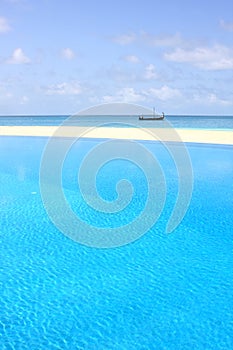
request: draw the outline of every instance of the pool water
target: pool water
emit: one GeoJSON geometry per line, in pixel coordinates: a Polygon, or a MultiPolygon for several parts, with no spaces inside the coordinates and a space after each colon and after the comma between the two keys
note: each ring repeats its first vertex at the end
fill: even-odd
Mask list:
{"type": "MultiPolygon", "coordinates": [[[[233,187],[232,183],[233,167],[232,146],[221,146],[194,144],[187,144],[194,172],[194,188],[191,202],[184,219],[172,234],[165,234],[164,229],[177,195],[177,180],[175,166],[161,145],[155,142],[140,142],[155,155],[161,164],[167,181],[167,195],[164,209],[158,221],[143,237],[132,243],[118,248],[102,249],[87,247],[71,240],[61,233],[51,222],[43,206],[40,194],[39,181],[40,160],[48,138],[16,137],[0,137],[0,202],[1,206],[0,237],[0,282],[1,286],[0,301],[0,349],[101,349],[154,349],[158,350],[189,349],[233,349],[233,258],[232,209],[233,187]]],[[[115,198],[114,186],[119,176],[127,177],[134,185],[135,197],[123,217],[118,215],[115,225],[121,225],[130,220],[141,210],[146,199],[146,181],[141,170],[125,160],[116,160],[106,165],[98,174],[97,186],[102,197],[110,200],[115,198]]],[[[81,200],[74,173],[86,152],[101,141],[85,139],[79,141],[77,145],[79,152],[69,156],[64,166],[63,186],[64,192],[74,211],[93,225],[106,225],[106,221],[88,209],[81,200]]]]}

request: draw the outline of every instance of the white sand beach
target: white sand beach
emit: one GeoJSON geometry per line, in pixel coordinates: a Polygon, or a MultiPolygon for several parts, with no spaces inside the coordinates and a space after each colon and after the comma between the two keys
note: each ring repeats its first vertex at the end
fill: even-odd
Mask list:
{"type": "Polygon", "coordinates": [[[128,139],[137,140],[152,140],[175,141],[192,142],[201,143],[216,144],[233,145],[233,131],[201,129],[185,129],[179,128],[175,129],[159,128],[155,128],[151,129],[147,128],[122,128],[104,127],[98,128],[70,127],[66,126],[62,127],[52,126],[0,126],[0,136],[44,136],[48,137],[53,136],[92,138],[128,139]]]}

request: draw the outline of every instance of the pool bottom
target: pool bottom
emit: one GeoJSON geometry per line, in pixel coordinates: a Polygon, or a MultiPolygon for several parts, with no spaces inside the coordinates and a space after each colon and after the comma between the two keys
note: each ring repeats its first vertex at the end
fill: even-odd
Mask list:
{"type": "MultiPolygon", "coordinates": [[[[41,156],[46,142],[46,138],[1,138],[1,185],[0,193],[1,207],[1,243],[0,247],[1,265],[0,329],[2,349],[191,349],[229,349],[233,347],[232,333],[233,329],[231,305],[233,301],[232,244],[232,147],[188,145],[195,177],[193,195],[187,214],[177,229],[169,236],[163,232],[174,202],[176,190],[174,174],[175,167],[158,145],[153,143],[143,143],[159,160],[166,175],[167,185],[170,190],[164,210],[159,220],[141,239],[123,247],[112,249],[96,249],[83,246],[69,239],[53,226],[48,217],[41,201],[38,177],[41,156]]],[[[66,198],[74,198],[78,193],[74,182],[68,181],[65,187],[66,198]]],[[[99,141],[81,141],[80,156],[99,141]]],[[[116,164],[99,174],[107,179],[116,164]]],[[[111,196],[113,189],[108,187],[101,194],[111,196]]],[[[131,174],[130,166],[124,163],[124,172],[131,174]]],[[[72,156],[68,165],[72,164],[72,156]]]]}

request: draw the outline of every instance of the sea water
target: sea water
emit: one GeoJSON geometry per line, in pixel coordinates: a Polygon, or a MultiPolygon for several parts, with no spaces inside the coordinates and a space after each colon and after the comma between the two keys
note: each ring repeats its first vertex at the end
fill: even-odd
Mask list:
{"type": "MultiPolygon", "coordinates": [[[[186,128],[229,129],[233,129],[233,116],[193,116],[189,115],[177,116],[170,115],[165,118],[174,128],[186,128]]],[[[124,123],[126,126],[132,124],[138,127],[165,127],[164,121],[142,121],[138,120],[138,116],[101,116],[88,116],[88,115],[81,117],[78,114],[76,119],[73,115],[70,123],[76,125],[93,126],[93,123],[100,124],[108,123],[115,127],[119,126],[122,127],[124,123]]],[[[0,116],[0,126],[14,126],[12,125],[21,126],[53,126],[60,125],[71,117],[67,115],[43,116],[37,116],[29,115],[27,116],[0,116]]]]}

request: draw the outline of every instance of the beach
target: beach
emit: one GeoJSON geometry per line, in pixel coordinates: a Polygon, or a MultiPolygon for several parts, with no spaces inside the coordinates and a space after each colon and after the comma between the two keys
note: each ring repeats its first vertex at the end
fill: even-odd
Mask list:
{"type": "Polygon", "coordinates": [[[0,126],[0,136],[34,136],[41,137],[39,136],[49,137],[54,136],[59,137],[76,137],[87,138],[120,139],[143,140],[153,141],[154,140],[178,142],[180,141],[184,142],[201,143],[214,144],[233,145],[233,132],[225,130],[194,129],[188,129],[178,128],[174,129],[162,128],[121,128],[107,127],[91,128],[74,126],[76,127],[65,126],[61,127],[53,126],[0,126]]]}

